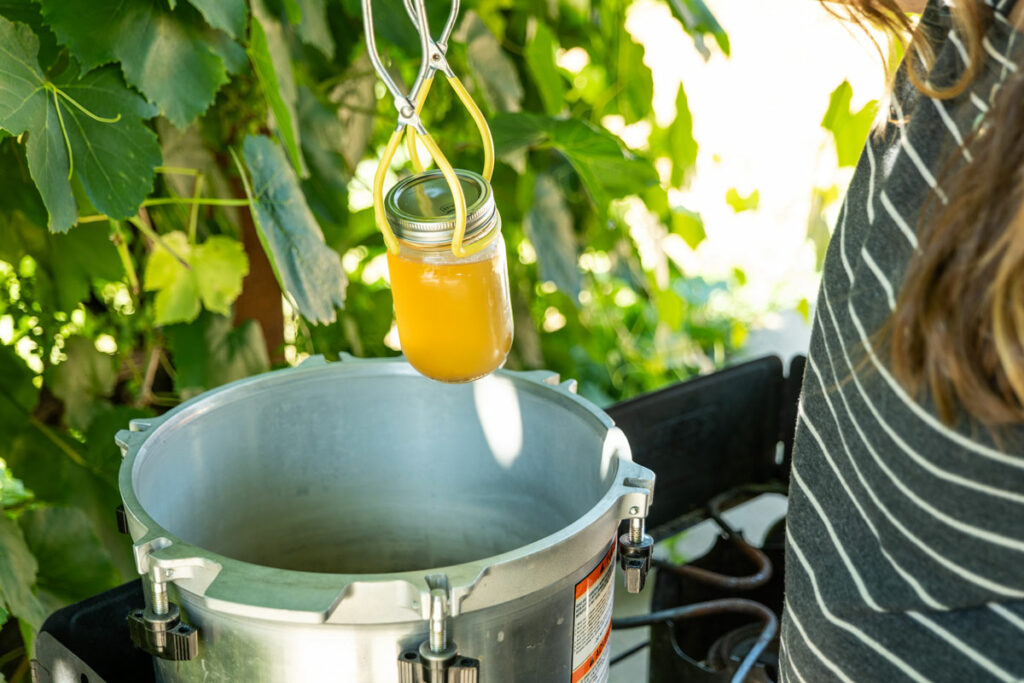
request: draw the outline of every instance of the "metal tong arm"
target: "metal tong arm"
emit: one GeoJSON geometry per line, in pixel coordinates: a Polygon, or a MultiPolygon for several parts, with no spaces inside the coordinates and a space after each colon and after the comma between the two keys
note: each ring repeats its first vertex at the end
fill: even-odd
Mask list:
{"type": "Polygon", "coordinates": [[[415,170],[422,171],[423,167],[416,150],[415,139],[419,137],[448,183],[455,204],[455,228],[452,241],[452,251],[457,256],[466,256],[487,246],[490,240],[481,240],[468,249],[462,246],[466,225],[466,204],[463,189],[453,168],[425,128],[419,116],[432,82],[434,71],[442,70],[476,124],[483,141],[485,161],[483,176],[489,180],[493,171],[493,141],[485,117],[448,65],[445,55],[448,42],[456,20],[459,6],[458,0],[454,0],[444,29],[438,42],[431,37],[424,0],[404,0],[405,7],[420,36],[422,54],[420,68],[409,95],[404,94],[384,67],[377,51],[372,19],[372,0],[362,0],[364,29],[371,62],[394,99],[398,115],[398,124],[386,146],[375,175],[373,190],[375,218],[389,251],[396,254],[400,249],[388,222],[383,204],[383,187],[387,172],[404,134],[408,129],[410,157],[415,170]]]}
{"type": "MultiPolygon", "coordinates": [[[[494,147],[493,140],[486,118],[447,62],[446,55],[449,40],[455,25],[459,7],[459,0],[453,0],[448,18],[440,36],[436,41],[430,36],[429,23],[423,0],[403,0],[407,13],[414,24],[426,27],[430,45],[429,66],[425,77],[416,81],[410,94],[415,103],[417,115],[421,112],[432,84],[435,71],[442,71],[472,118],[480,134],[484,153],[483,177],[490,182],[494,165],[494,147]]],[[[423,172],[425,168],[421,160],[415,143],[417,135],[415,130],[411,130],[407,133],[406,144],[411,163],[416,172],[423,172]]]]}

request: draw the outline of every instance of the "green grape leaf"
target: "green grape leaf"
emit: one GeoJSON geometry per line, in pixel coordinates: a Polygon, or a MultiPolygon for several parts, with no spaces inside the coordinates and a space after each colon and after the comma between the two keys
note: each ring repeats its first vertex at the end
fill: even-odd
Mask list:
{"type": "Polygon", "coordinates": [[[51,611],[117,586],[120,581],[120,576],[84,512],[74,507],[46,507],[27,511],[18,519],[27,545],[38,562],[36,582],[39,597],[51,611]]]}
{"type": "Polygon", "coordinates": [[[498,157],[505,157],[523,151],[524,149],[538,147],[548,142],[550,138],[550,130],[555,119],[527,113],[517,114],[499,114],[491,119],[490,126],[495,146],[495,152],[498,157]]]}
{"type": "Polygon", "coordinates": [[[301,0],[281,0],[287,17],[290,24],[295,25],[299,24],[303,18],[303,9],[301,5],[301,0]]]}
{"type": "Polygon", "coordinates": [[[280,24],[274,19],[259,12],[254,12],[251,20],[249,55],[273,116],[278,135],[287,150],[292,163],[299,175],[304,177],[308,174],[302,154],[295,107],[297,100],[297,93],[291,71],[292,67],[288,49],[283,37],[280,24]]]}
{"type": "Polygon", "coordinates": [[[671,231],[683,238],[689,247],[695,250],[706,237],[703,221],[699,213],[692,212],[682,207],[674,207],[671,211],[671,231]]]}
{"type": "Polygon", "coordinates": [[[676,98],[676,117],[667,129],[667,142],[672,164],[670,183],[673,187],[680,187],[686,184],[695,167],[698,149],[698,145],[693,136],[693,120],[688,104],[688,99],[681,83],[676,98]]]}
{"type": "Polygon", "coordinates": [[[76,80],[69,73],[58,79],[56,86],[95,115],[117,121],[110,123],[97,120],[60,99],[62,116],[67,128],[73,156],[72,163],[89,199],[97,210],[113,218],[126,218],[134,215],[144,198],[152,191],[156,168],[162,161],[157,137],[142,121],[156,115],[156,109],[124,86],[120,74],[111,66],[88,73],[76,80]]]}
{"type": "Polygon", "coordinates": [[[568,294],[576,303],[581,287],[581,278],[577,256],[577,242],[573,226],[573,216],[558,184],[549,174],[539,174],[535,182],[533,204],[524,222],[524,228],[537,253],[539,279],[553,281],[558,289],[568,294]]]}
{"type": "Polygon", "coordinates": [[[48,235],[45,248],[29,252],[40,262],[40,267],[48,269],[53,278],[56,291],[56,302],[60,310],[70,312],[89,296],[93,280],[118,281],[124,277],[124,268],[109,235],[109,226],[105,223],[90,223],[78,226],[67,234],[48,235]]]}
{"type": "Polygon", "coordinates": [[[741,196],[736,188],[731,188],[726,192],[725,199],[726,203],[732,208],[734,212],[739,213],[758,209],[760,198],[759,190],[755,189],[745,197],[741,196]]]}
{"type": "Polygon", "coordinates": [[[225,32],[235,39],[244,39],[248,9],[245,0],[188,0],[199,11],[210,25],[225,32]]]}
{"type": "Polygon", "coordinates": [[[5,515],[0,515],[0,547],[4,550],[0,554],[0,603],[4,604],[7,612],[27,622],[35,629],[39,629],[47,614],[45,608],[33,591],[38,569],[38,563],[26,543],[23,533],[16,523],[5,515]]]}
{"type": "Polygon", "coordinates": [[[230,307],[241,292],[243,278],[248,272],[248,259],[240,242],[227,236],[212,236],[202,244],[195,246],[189,244],[187,236],[182,231],[174,231],[161,236],[170,251],[157,244],[146,265],[143,276],[143,289],[157,292],[155,303],[157,325],[167,325],[196,320],[203,304],[209,310],[224,314],[230,313],[230,307]]]}
{"type": "Polygon", "coordinates": [[[335,309],[344,307],[347,280],[339,255],[327,246],[322,233],[303,196],[295,173],[289,166],[280,148],[270,138],[249,135],[246,139],[243,148],[244,161],[251,176],[251,185],[245,177],[246,192],[253,207],[253,215],[261,243],[270,260],[282,289],[292,298],[295,307],[302,316],[313,322],[328,323],[336,319],[335,309]]]}
{"type": "Polygon", "coordinates": [[[39,40],[27,24],[12,22],[0,15],[0,72],[5,74],[4,88],[0,88],[0,126],[14,136],[30,131],[26,152],[32,178],[39,190],[49,215],[48,227],[53,231],[67,231],[78,217],[68,177],[68,161],[66,147],[60,130],[55,102],[43,85],[46,80],[38,62],[39,40]]]}
{"type": "Polygon", "coordinates": [[[628,34],[621,39],[618,54],[618,82],[622,89],[619,95],[611,102],[615,112],[622,115],[627,125],[645,118],[651,113],[653,98],[653,78],[651,70],[643,61],[645,51],[643,46],[629,38],[628,34]]]}
{"type": "MultiPolygon", "coordinates": [[[[121,502],[115,480],[81,465],[87,464],[80,445],[76,441],[52,432],[47,436],[39,429],[30,429],[17,436],[9,445],[9,450],[4,456],[10,468],[34,492],[37,502],[75,506],[85,513],[117,568],[125,578],[137,575],[129,546],[118,531],[115,518],[110,512],[121,502]],[[74,461],[68,454],[74,452],[74,461]]],[[[103,439],[108,443],[113,439],[108,432],[103,439]]]]}
{"type": "Polygon", "coordinates": [[[687,33],[691,36],[697,49],[706,61],[710,56],[710,50],[705,46],[704,35],[711,35],[726,56],[730,55],[730,42],[727,34],[707,6],[703,0],[668,0],[674,15],[679,19],[687,33]]]}
{"type": "Polygon", "coordinates": [[[41,14],[39,6],[31,0],[0,0],[0,16],[5,17],[11,21],[28,25],[39,40],[39,47],[38,62],[43,69],[49,69],[54,63],[59,55],[61,49],[52,30],[46,25],[41,14]]]}
{"type": "Polygon", "coordinates": [[[806,238],[814,245],[815,255],[815,270],[820,271],[824,263],[828,245],[831,239],[831,230],[825,214],[826,208],[838,196],[838,189],[834,185],[829,188],[815,187],[812,193],[807,224],[806,238]]]}
{"type": "Polygon", "coordinates": [[[156,245],[146,264],[143,275],[143,288],[147,291],[156,291],[155,308],[155,324],[159,326],[192,321],[199,315],[201,308],[198,284],[193,272],[181,262],[178,257],[188,263],[193,252],[186,234],[177,230],[162,236],[162,240],[173,253],[160,245],[156,245]]]}
{"type": "Polygon", "coordinates": [[[658,316],[658,320],[666,325],[673,330],[681,329],[685,321],[686,303],[678,294],[670,289],[658,290],[654,293],[654,301],[658,316]]]}
{"type": "Polygon", "coordinates": [[[832,133],[835,143],[839,167],[856,166],[878,110],[878,100],[870,100],[858,112],[853,112],[850,108],[853,93],[852,86],[845,79],[831,94],[828,108],[820,125],[832,133]]]}
{"type": "MultiPolygon", "coordinates": [[[[33,497],[32,493],[27,489],[22,481],[14,476],[6,466],[0,467],[0,509],[4,508],[8,508],[27,503],[32,501],[33,497]]],[[[0,615],[0,625],[3,620],[2,615],[0,615]]]]}
{"type": "Polygon", "coordinates": [[[538,89],[545,112],[551,115],[557,115],[562,112],[566,105],[565,101],[566,91],[565,82],[561,71],[556,63],[557,41],[552,31],[545,22],[530,19],[530,24],[533,29],[533,40],[528,40],[525,47],[525,58],[527,66],[538,89]]]}
{"type": "Polygon", "coordinates": [[[111,482],[116,482],[122,459],[120,450],[114,442],[113,436],[118,430],[125,429],[132,419],[150,417],[154,415],[153,411],[126,405],[113,405],[102,408],[95,413],[85,433],[86,447],[84,458],[99,474],[111,482]]]}
{"type": "Polygon", "coordinates": [[[188,5],[182,3],[173,11],[166,9],[163,3],[149,0],[41,0],[43,15],[56,34],[86,70],[113,61],[119,61],[126,80],[141,91],[177,128],[183,128],[208,108],[222,85],[228,81],[224,60],[211,49],[209,29],[198,12],[188,5]]]}
{"type": "Polygon", "coordinates": [[[803,298],[796,304],[796,310],[801,316],[805,323],[811,324],[811,309],[809,300],[807,298],[803,298]]]}
{"type": "Polygon", "coordinates": [[[551,144],[566,156],[602,214],[612,199],[641,192],[646,188],[658,182],[657,172],[649,162],[634,155],[626,149],[614,135],[578,119],[556,119],[551,132],[551,144]]]}
{"type": "MultiPolygon", "coordinates": [[[[29,423],[29,417],[37,405],[39,392],[33,383],[34,374],[11,345],[0,345],[0,433],[10,437],[21,431],[29,423]]],[[[4,452],[0,446],[0,458],[4,452]]]]}
{"type": "Polygon", "coordinates": [[[614,135],[577,118],[557,118],[524,113],[508,113],[494,117],[491,124],[496,150],[500,155],[507,155],[525,147],[551,147],[562,153],[571,164],[601,214],[605,214],[612,199],[642,192],[658,182],[657,172],[649,161],[637,157],[625,148],[614,135]]]}
{"type": "Polygon", "coordinates": [[[298,0],[301,14],[301,19],[298,23],[297,33],[301,41],[316,48],[328,59],[333,59],[335,52],[335,43],[331,34],[326,12],[326,0],[298,0]]]}
{"type": "Polygon", "coordinates": [[[26,146],[26,155],[30,172],[49,216],[47,226],[51,232],[64,233],[77,222],[78,212],[70,181],[68,177],[69,163],[68,151],[61,130],[61,125],[55,104],[48,100],[43,110],[41,125],[35,133],[30,134],[26,146]]]}
{"type": "Polygon", "coordinates": [[[196,280],[200,299],[207,310],[229,316],[231,310],[231,305],[241,293],[243,279],[249,270],[248,258],[241,242],[227,236],[211,236],[202,244],[194,248],[189,262],[196,280]]]}
{"type": "Polygon", "coordinates": [[[0,19],[0,69],[12,75],[9,86],[0,90],[0,126],[16,135],[29,131],[26,153],[30,172],[49,213],[49,226],[52,231],[66,231],[76,220],[77,212],[69,178],[72,167],[91,201],[99,211],[116,218],[124,218],[135,213],[140,203],[151,190],[160,155],[155,136],[141,121],[155,115],[156,110],[126,88],[113,66],[97,70],[78,78],[76,69],[70,68],[54,83],[46,79],[37,63],[38,40],[27,26],[0,19]],[[109,168],[119,168],[119,173],[110,173],[109,168]]]}
{"type": "Polygon", "coordinates": [[[65,340],[63,351],[67,359],[48,371],[47,384],[54,395],[61,399],[64,404],[64,419],[68,426],[83,431],[87,429],[94,415],[107,404],[104,399],[113,393],[117,377],[115,358],[97,350],[91,339],[81,336],[72,336],[65,340]]]}
{"type": "Polygon", "coordinates": [[[345,155],[350,154],[357,159],[361,157],[369,136],[364,134],[363,117],[343,126],[335,110],[322,103],[311,90],[302,86],[299,90],[299,118],[301,127],[306,133],[302,141],[304,155],[310,171],[309,177],[302,181],[302,190],[310,207],[324,231],[327,243],[335,248],[354,237],[349,229],[350,213],[348,202],[348,184],[351,174],[345,155]]]}
{"type": "Polygon", "coordinates": [[[466,44],[466,55],[469,66],[481,91],[484,100],[492,112],[518,112],[521,108],[522,99],[524,94],[522,85],[512,60],[505,54],[498,40],[474,11],[468,11],[459,29],[456,39],[466,44]]]}
{"type": "Polygon", "coordinates": [[[229,317],[211,314],[206,312],[190,325],[174,325],[166,328],[165,332],[176,369],[175,388],[186,399],[223,384],[255,374],[269,370],[270,363],[261,329],[255,320],[247,320],[236,328],[229,317]]]}

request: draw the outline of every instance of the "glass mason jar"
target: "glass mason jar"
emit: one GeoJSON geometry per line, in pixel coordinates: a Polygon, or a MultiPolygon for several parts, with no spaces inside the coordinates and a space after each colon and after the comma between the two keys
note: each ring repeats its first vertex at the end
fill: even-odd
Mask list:
{"type": "Polygon", "coordinates": [[[468,382],[491,373],[503,364],[513,341],[513,325],[509,294],[505,246],[501,233],[501,221],[489,182],[474,172],[457,169],[467,205],[467,223],[462,247],[470,254],[459,258],[452,253],[451,244],[455,227],[453,197],[445,179],[439,170],[416,174],[397,183],[385,198],[385,214],[401,248],[397,254],[389,252],[387,258],[401,348],[410,364],[425,376],[444,382],[468,382]]]}

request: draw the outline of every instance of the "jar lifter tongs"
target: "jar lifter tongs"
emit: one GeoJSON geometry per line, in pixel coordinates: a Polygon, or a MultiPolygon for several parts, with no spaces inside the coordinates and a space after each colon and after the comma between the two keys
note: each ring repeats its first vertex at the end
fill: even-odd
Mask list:
{"type": "Polygon", "coordinates": [[[448,18],[438,40],[432,39],[424,0],[404,0],[405,9],[418,33],[421,45],[421,62],[417,76],[408,94],[404,93],[385,67],[377,50],[373,25],[372,0],[362,0],[364,28],[368,53],[374,68],[392,96],[398,115],[398,123],[387,144],[376,171],[373,186],[373,198],[376,223],[383,235],[388,249],[393,254],[398,252],[398,242],[386,218],[383,197],[383,188],[387,172],[404,136],[412,165],[417,172],[424,171],[416,147],[417,138],[421,140],[448,183],[454,201],[455,213],[455,226],[451,248],[454,255],[462,257],[484,248],[490,240],[479,241],[467,249],[462,243],[466,227],[467,211],[464,192],[453,168],[423,124],[420,115],[437,70],[443,73],[474,121],[482,139],[484,155],[483,177],[489,182],[493,172],[494,160],[493,140],[485,117],[447,61],[446,54],[450,37],[458,15],[459,0],[453,0],[448,18]]]}

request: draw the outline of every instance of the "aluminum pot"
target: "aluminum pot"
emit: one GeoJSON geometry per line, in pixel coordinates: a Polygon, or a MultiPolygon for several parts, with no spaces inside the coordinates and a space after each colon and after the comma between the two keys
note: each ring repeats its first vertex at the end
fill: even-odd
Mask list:
{"type": "MultiPolygon", "coordinates": [[[[386,683],[450,680],[489,683],[606,681],[616,533],[621,519],[640,530],[652,495],[654,474],[632,462],[626,438],[600,409],[574,394],[574,384],[547,372],[501,372],[469,385],[445,385],[423,378],[402,360],[311,359],[298,367],[252,377],[203,394],[159,418],[136,420],[116,437],[124,455],[119,482],[137,565],[147,584],[147,611],[132,615],[133,639],[154,654],[158,680],[386,683]]],[[[621,544],[641,537],[624,535],[621,544]]]]}

